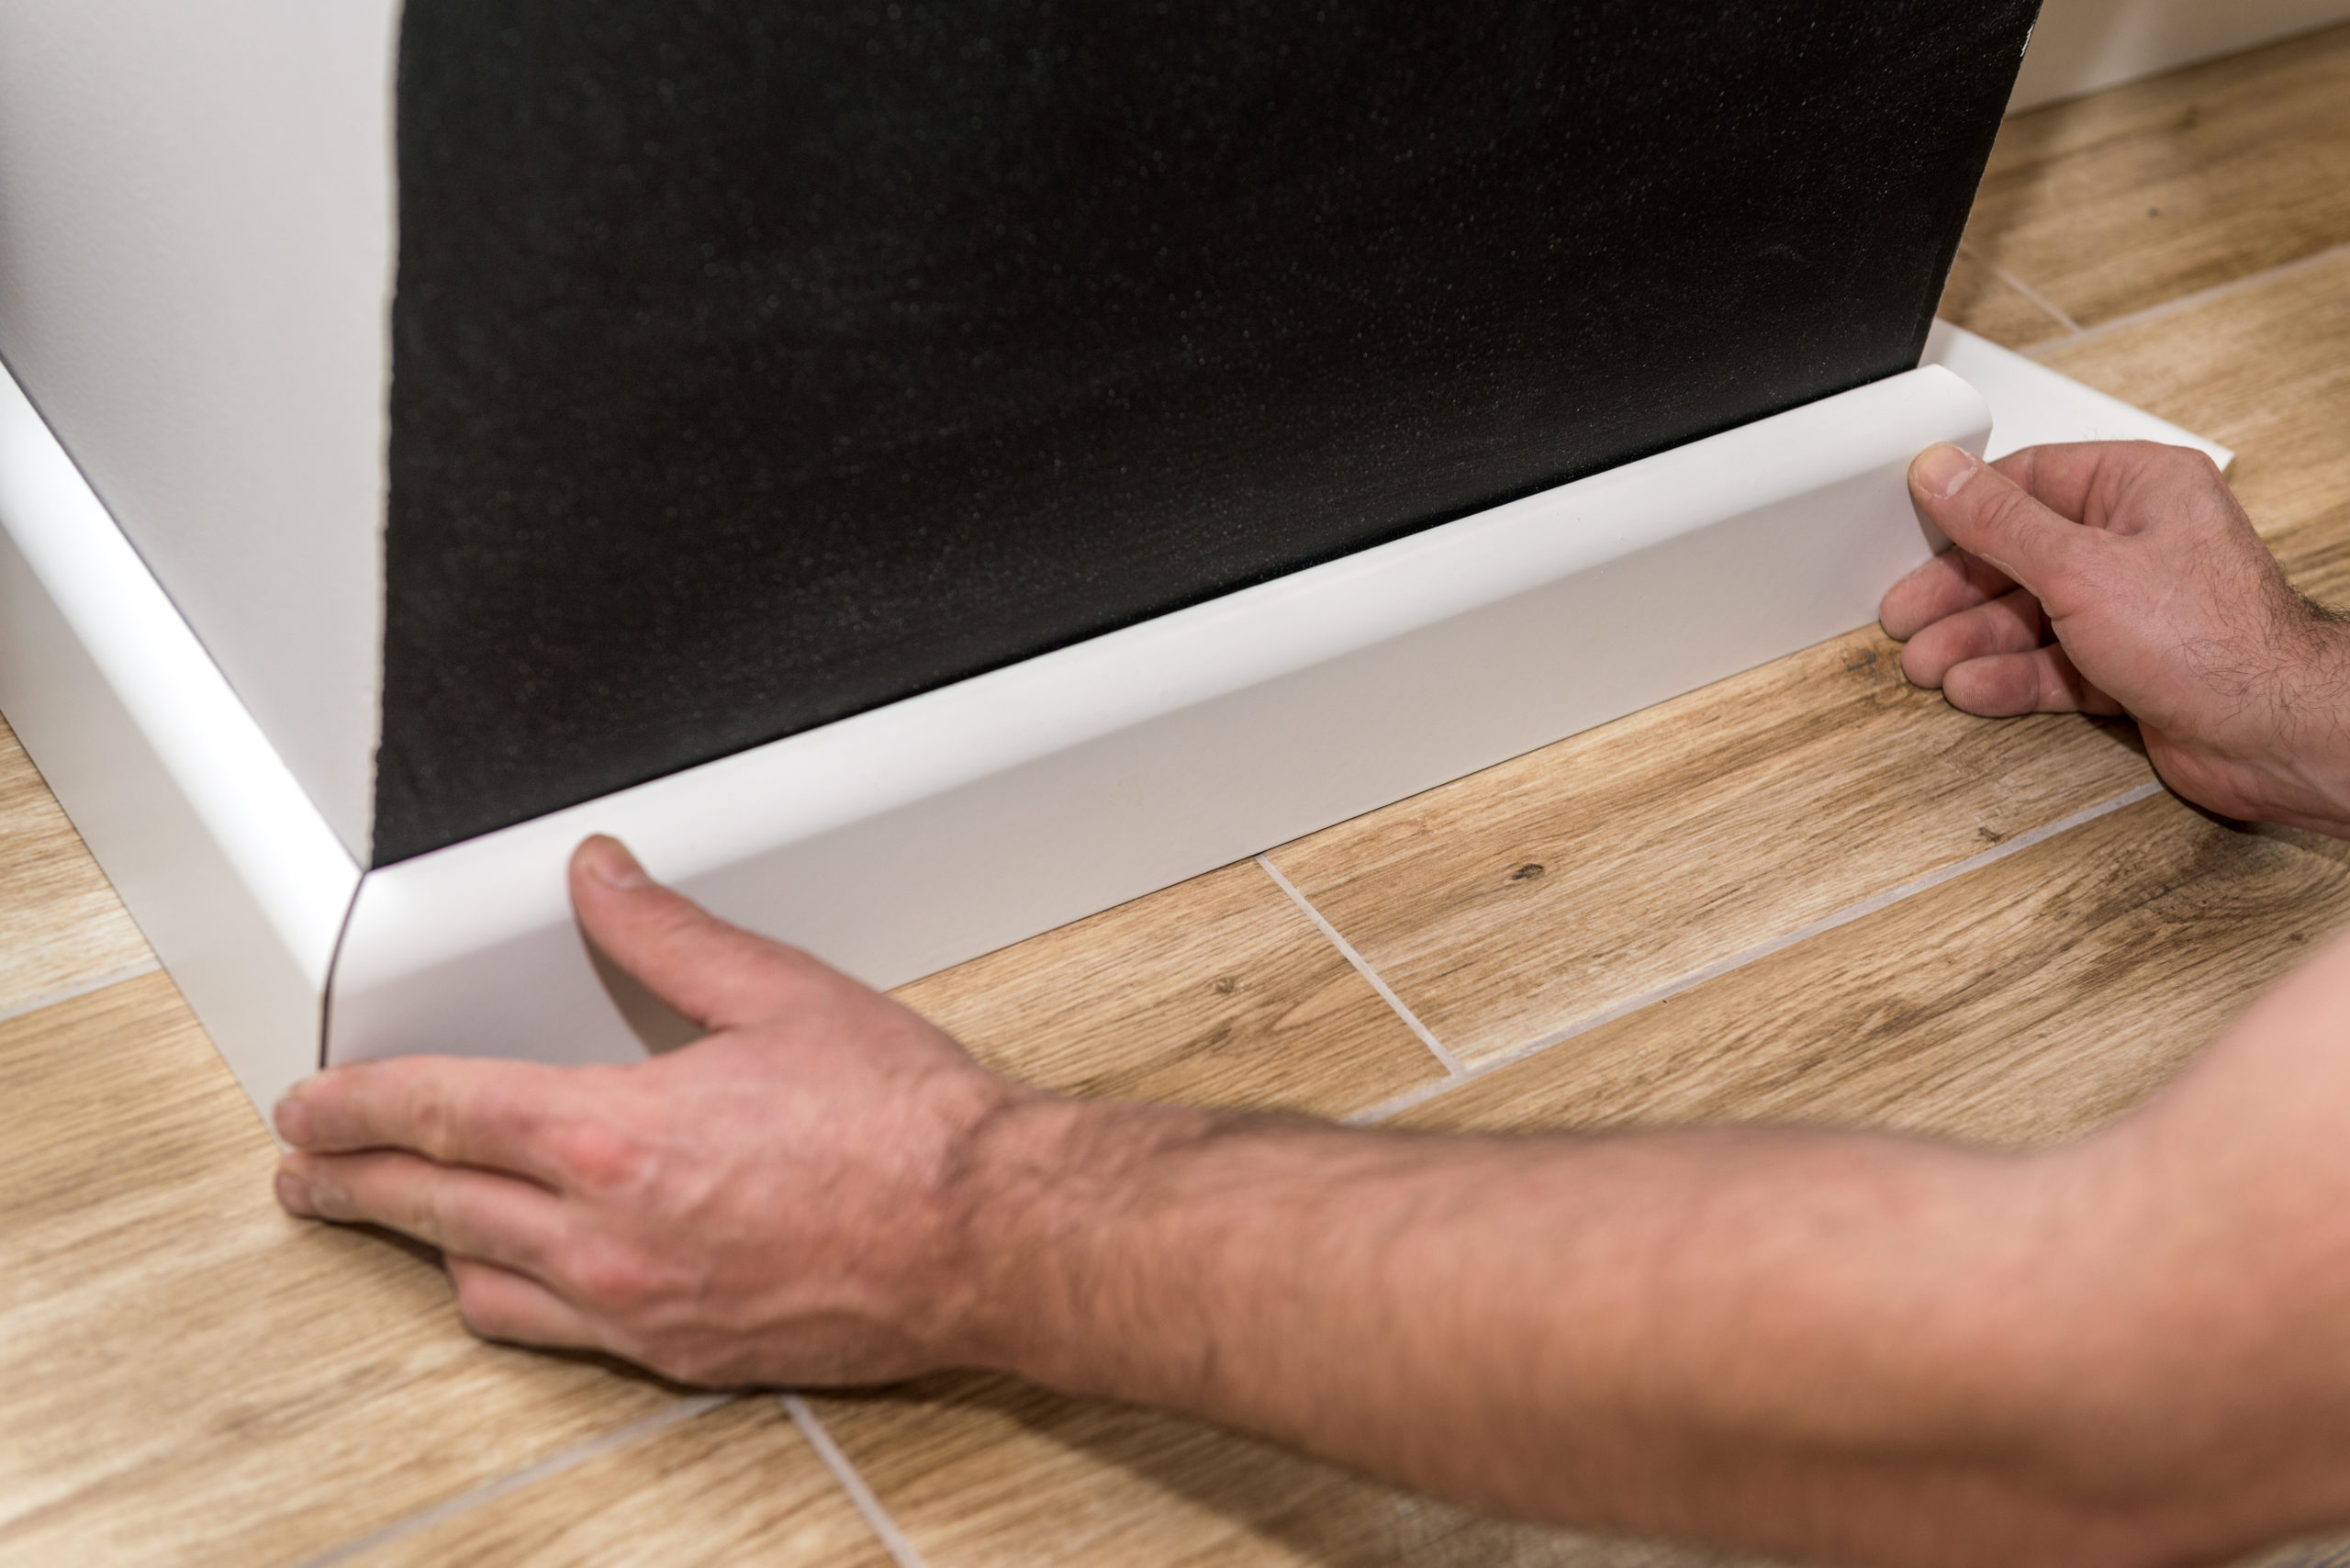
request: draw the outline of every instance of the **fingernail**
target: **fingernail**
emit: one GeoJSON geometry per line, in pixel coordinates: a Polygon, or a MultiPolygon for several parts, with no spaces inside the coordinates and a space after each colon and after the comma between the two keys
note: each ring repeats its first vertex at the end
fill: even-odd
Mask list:
{"type": "Polygon", "coordinates": [[[274,1107],[273,1117],[277,1132],[287,1143],[304,1148],[310,1142],[314,1132],[313,1114],[310,1108],[290,1094],[274,1107]]]}
{"type": "Polygon", "coordinates": [[[1939,442],[1929,447],[1912,462],[1910,476],[1912,484],[1921,494],[1937,500],[1950,498],[1971,478],[1977,466],[1976,460],[1963,450],[1948,442],[1939,442]]]}
{"type": "Polygon", "coordinates": [[[650,879],[631,853],[620,841],[608,835],[597,834],[584,840],[578,852],[585,868],[597,879],[615,889],[633,889],[647,885],[650,879]]]}
{"type": "Polygon", "coordinates": [[[274,1186],[277,1199],[286,1211],[297,1215],[310,1216],[318,1213],[307,1185],[290,1171],[281,1170],[276,1177],[274,1186]]]}

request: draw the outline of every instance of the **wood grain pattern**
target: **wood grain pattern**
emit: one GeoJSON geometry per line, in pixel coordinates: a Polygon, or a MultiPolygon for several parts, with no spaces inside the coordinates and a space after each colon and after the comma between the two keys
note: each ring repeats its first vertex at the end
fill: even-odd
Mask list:
{"type": "Polygon", "coordinates": [[[2297,835],[2223,825],[2165,795],[2144,801],[1448,1092],[1400,1119],[1405,1126],[1498,1130],[1615,1127],[1718,1121],[1785,1121],[1900,1128],[2004,1144],[2044,1143],[2075,1136],[2127,1109],[2160,1086],[2252,998],[2325,936],[2350,923],[2350,866],[2297,835]]]}
{"type": "Polygon", "coordinates": [[[1936,315],[2010,349],[2020,349],[2069,335],[2075,330],[2001,276],[1996,268],[1971,249],[1963,247],[1954,259],[1936,315]]]}
{"type": "Polygon", "coordinates": [[[15,736],[0,720],[0,1018],[105,976],[154,961],[147,945],[15,736]]]}
{"type": "Polygon", "coordinates": [[[930,1568],[1031,1568],[1114,1563],[1137,1568],[1702,1568],[1752,1562],[1661,1543],[1561,1531],[1494,1518],[1405,1493],[1249,1437],[1146,1410],[1068,1397],[995,1377],[951,1374],[874,1395],[811,1400],[827,1428],[930,1568]]]}
{"type": "Polygon", "coordinates": [[[2008,120],[1995,146],[1967,230],[1967,245],[2013,274],[2087,327],[2350,241],[2350,26],[2300,38],[2008,120]]]}
{"type": "Polygon", "coordinates": [[[1693,973],[1728,956],[2121,793],[2152,778],[2130,728],[2059,715],[1994,723],[1967,717],[1899,676],[1897,645],[1872,630],[1849,635],[1288,846],[1270,857],[1441,1040],[1466,1061],[1488,1059],[1693,973]]]}
{"type": "Polygon", "coordinates": [[[167,979],[158,973],[0,1024],[0,1103],[7,1106],[0,1167],[0,1381],[8,1403],[0,1428],[0,1563],[251,1563],[307,1556],[662,1406],[677,1396],[666,1387],[593,1363],[489,1347],[469,1338],[456,1317],[437,1264],[374,1236],[290,1220],[271,1200],[274,1147],[167,979]]]}
{"type": "MultiPolygon", "coordinates": [[[[1453,1091],[1404,1119],[1420,1126],[1522,1130],[1766,1119],[1899,1127],[2012,1143],[2067,1137],[2120,1112],[2154,1090],[2250,997],[2350,915],[2350,863],[2298,834],[2232,828],[2158,795],[1453,1091]]],[[[1701,1563],[1701,1553],[1511,1525],[1407,1496],[1261,1443],[1184,1420],[1053,1394],[993,1378],[953,1375],[873,1397],[821,1401],[822,1417],[933,1568],[1004,1563],[1701,1563]]]]}
{"type": "Polygon", "coordinates": [[[2145,320],[2050,347],[2037,355],[2043,364],[2235,448],[2239,454],[2230,479],[2256,523],[2273,537],[2336,510],[2350,499],[2350,252],[2322,258],[2145,320]]]}
{"type": "Polygon", "coordinates": [[[809,1563],[835,1568],[891,1568],[890,1555],[772,1396],[747,1395],[708,1414],[613,1450],[343,1560],[355,1568],[451,1568],[470,1563],[511,1568],[617,1568],[621,1564],[809,1563]]]}
{"type": "Polygon", "coordinates": [[[1435,1058],[1259,866],[1244,861],[916,982],[895,993],[955,1034],[983,1060],[1002,1071],[1070,1092],[1338,1114],[1364,1106],[1442,1072],[1435,1058]]]}

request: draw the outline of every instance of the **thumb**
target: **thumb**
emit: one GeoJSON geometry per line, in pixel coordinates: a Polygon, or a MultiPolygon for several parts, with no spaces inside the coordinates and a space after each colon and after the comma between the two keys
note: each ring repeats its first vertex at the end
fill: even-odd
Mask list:
{"type": "Polygon", "coordinates": [[[1910,465],[1908,480],[1916,503],[1925,515],[1969,554],[1993,566],[2038,599],[2053,617],[2065,612],[2050,599],[2063,597],[2064,587],[2082,547],[2082,527],[2048,508],[1997,469],[1954,445],[1945,442],[1928,447],[1910,465]]]}
{"type": "Polygon", "coordinates": [[[809,956],[722,921],[682,895],[653,880],[620,840],[598,834],[582,841],[570,858],[569,878],[573,904],[584,931],[596,946],[675,1011],[709,1030],[771,1018],[800,993],[816,962],[809,956]]]}

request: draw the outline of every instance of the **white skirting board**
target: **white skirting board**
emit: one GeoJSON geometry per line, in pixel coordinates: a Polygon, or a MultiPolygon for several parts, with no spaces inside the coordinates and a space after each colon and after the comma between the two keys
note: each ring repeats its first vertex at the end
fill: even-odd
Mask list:
{"type": "Polygon", "coordinates": [[[1938,327],[1929,366],[1360,554],[388,868],[360,875],[12,382],[0,384],[0,689],[4,710],[257,1104],[317,1066],[416,1050],[616,1060],[678,1037],[677,1022],[605,986],[565,902],[564,862],[585,833],[617,833],[660,875],[744,925],[798,943],[876,984],[894,984],[1075,919],[1866,623],[1884,588],[1932,548],[1902,484],[1908,457],[1935,439],[1998,451],[2036,441],[2132,436],[2214,446],[1968,335],[1938,327]]]}
{"type": "Polygon", "coordinates": [[[250,1095],[264,1105],[319,1062],[324,994],[336,946],[361,872],[13,379],[0,372],[0,708],[250,1095]]]}

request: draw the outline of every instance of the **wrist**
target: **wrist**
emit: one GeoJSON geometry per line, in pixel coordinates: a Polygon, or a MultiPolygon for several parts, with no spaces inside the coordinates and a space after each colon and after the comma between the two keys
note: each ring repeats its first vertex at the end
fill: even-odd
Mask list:
{"type": "Polygon", "coordinates": [[[1154,1168],[1173,1147],[1194,1142],[1215,1120],[1205,1113],[1149,1105],[1076,1100],[1024,1090],[973,1125],[960,1146],[948,1196],[959,1275],[956,1310],[939,1346],[943,1360],[1066,1386],[1081,1380],[1091,1298],[1116,1287],[1104,1277],[1121,1242],[1120,1223],[1133,1219],[1154,1168]]]}
{"type": "Polygon", "coordinates": [[[2350,618],[2312,605],[2289,710],[2289,738],[2285,762],[2292,797],[2276,820],[2337,837],[2350,838],[2350,618]]]}

